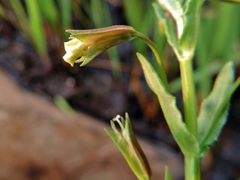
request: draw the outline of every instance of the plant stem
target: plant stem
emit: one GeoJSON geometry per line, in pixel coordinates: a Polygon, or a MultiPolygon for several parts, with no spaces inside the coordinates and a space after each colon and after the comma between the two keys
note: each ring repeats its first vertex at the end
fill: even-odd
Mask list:
{"type": "Polygon", "coordinates": [[[159,72],[160,77],[167,91],[168,89],[169,91],[169,87],[167,78],[165,70],[162,59],[161,58],[160,52],[159,51],[155,44],[146,36],[138,32],[136,32],[136,36],[143,40],[151,49],[153,52],[156,58],[158,64],[159,72]]]}
{"type": "MultiPolygon", "coordinates": [[[[197,116],[197,105],[196,100],[195,87],[193,79],[192,61],[192,57],[183,57],[185,58],[180,58],[179,63],[180,61],[180,67],[181,77],[182,87],[183,99],[184,107],[185,121],[186,125],[191,133],[198,139],[198,135],[197,116]]],[[[185,180],[200,180],[200,158],[196,156],[192,155],[186,155],[185,153],[185,180]]]]}
{"type": "Polygon", "coordinates": [[[181,80],[182,86],[183,100],[184,104],[184,108],[185,122],[190,132],[195,135],[195,136],[198,140],[198,130],[196,116],[197,118],[197,106],[196,99],[195,88],[194,84],[193,77],[192,63],[191,58],[187,58],[183,59],[183,58],[179,61],[180,63],[181,80]]]}
{"type": "Polygon", "coordinates": [[[193,156],[193,155],[191,156],[185,156],[185,180],[200,180],[200,161],[199,157],[193,156]]]}

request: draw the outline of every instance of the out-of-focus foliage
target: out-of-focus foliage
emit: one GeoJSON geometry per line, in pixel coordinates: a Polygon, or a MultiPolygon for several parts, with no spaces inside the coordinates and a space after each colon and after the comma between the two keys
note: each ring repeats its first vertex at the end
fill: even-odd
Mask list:
{"type": "MultiPolygon", "coordinates": [[[[194,59],[195,65],[194,79],[198,86],[197,92],[198,92],[200,98],[204,98],[209,93],[213,83],[214,78],[216,74],[225,63],[230,60],[234,61],[235,63],[239,65],[240,60],[240,45],[239,47],[240,39],[240,5],[233,4],[229,3],[220,3],[215,1],[211,2],[207,1],[203,6],[201,14],[201,18],[199,34],[198,42],[196,50],[196,54],[194,59]]],[[[179,78],[175,78],[170,84],[170,89],[172,93],[177,93],[180,89],[181,83],[179,78]]],[[[164,58],[169,59],[169,56],[164,58]]],[[[171,68],[169,72],[173,69],[171,68]]]]}
{"type": "Polygon", "coordinates": [[[213,2],[208,4],[203,8],[201,26],[196,54],[197,71],[196,78],[199,84],[199,91],[202,97],[206,97],[210,90],[213,81],[213,77],[226,62],[230,60],[234,61],[239,64],[240,60],[240,50],[239,42],[240,32],[240,5],[228,3],[213,2]]]}
{"type": "Polygon", "coordinates": [[[63,39],[64,33],[64,29],[69,28],[71,19],[71,1],[57,0],[59,1],[49,0],[35,0],[37,1],[27,0],[23,1],[17,0],[2,0],[0,3],[0,17],[8,21],[15,27],[32,43],[43,60],[48,63],[49,56],[48,58],[47,42],[51,39],[58,38],[62,43],[63,39]]]}

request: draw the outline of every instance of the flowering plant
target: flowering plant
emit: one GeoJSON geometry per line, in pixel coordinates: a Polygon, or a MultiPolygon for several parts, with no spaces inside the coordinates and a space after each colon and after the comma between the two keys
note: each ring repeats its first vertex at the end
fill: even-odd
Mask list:
{"type": "MultiPolygon", "coordinates": [[[[204,156],[209,147],[218,139],[220,132],[226,121],[231,97],[233,93],[240,85],[240,77],[234,83],[234,62],[227,62],[218,75],[211,93],[202,103],[199,109],[197,106],[194,81],[192,63],[195,51],[199,28],[200,16],[200,10],[203,0],[189,0],[185,1],[179,0],[158,0],[158,3],[154,3],[154,8],[158,18],[163,24],[168,42],[172,47],[179,61],[181,77],[184,106],[184,118],[176,105],[176,98],[169,93],[168,88],[168,83],[166,75],[159,51],[155,44],[147,37],[128,26],[115,26],[92,30],[66,30],[71,33],[71,40],[65,44],[66,53],[63,58],[67,62],[73,66],[74,62],[81,63],[81,66],[85,65],[103,51],[115,45],[138,38],[144,40],[152,50],[158,62],[157,67],[153,67],[147,59],[139,53],[136,54],[142,66],[146,81],[151,90],[156,94],[171,132],[173,136],[180,148],[184,156],[185,166],[185,180],[200,180],[200,158],[204,156]],[[170,13],[173,19],[166,16],[166,12],[170,13]],[[171,23],[175,20],[175,24],[171,23]]],[[[131,127],[130,121],[127,113],[125,119],[119,116],[115,117],[111,123],[112,131],[106,131],[107,133],[120,150],[134,172],[139,179],[148,180],[152,177],[150,167],[143,152],[138,144],[131,127]],[[116,122],[120,125],[121,133],[116,129],[114,122],[116,122]]],[[[171,180],[170,173],[167,168],[166,173],[165,180],[171,180]]]]}

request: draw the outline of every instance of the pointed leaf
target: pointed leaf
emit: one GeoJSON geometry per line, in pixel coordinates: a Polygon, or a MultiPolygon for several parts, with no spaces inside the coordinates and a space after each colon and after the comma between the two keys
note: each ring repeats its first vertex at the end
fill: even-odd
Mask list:
{"type": "Polygon", "coordinates": [[[157,95],[159,101],[165,117],[171,132],[174,138],[178,144],[184,154],[187,155],[198,154],[199,150],[198,144],[196,139],[193,134],[190,133],[182,119],[181,113],[180,112],[176,106],[176,99],[165,90],[164,85],[163,85],[161,80],[150,63],[146,60],[144,56],[138,53],[137,52],[138,59],[139,59],[143,69],[146,81],[147,81],[148,85],[153,92],[157,95]]]}
{"type": "Polygon", "coordinates": [[[171,13],[174,18],[174,19],[178,19],[183,13],[183,5],[181,3],[183,2],[179,0],[158,0],[158,2],[163,8],[171,13]]]}
{"type": "Polygon", "coordinates": [[[159,4],[155,3],[153,3],[153,6],[156,14],[159,20],[163,22],[164,27],[166,36],[169,44],[170,44],[175,52],[177,56],[181,55],[181,51],[180,51],[176,34],[175,29],[176,29],[174,25],[175,21],[174,23],[172,19],[170,19],[166,18],[164,14],[164,10],[161,8],[159,4]]]}
{"type": "Polygon", "coordinates": [[[201,151],[205,151],[207,147],[217,140],[222,128],[226,122],[228,109],[229,109],[229,99],[230,101],[229,93],[231,90],[234,79],[234,67],[232,62],[228,62],[222,69],[217,77],[212,91],[209,95],[203,102],[201,106],[200,111],[198,118],[199,135],[201,148],[201,151]]]}
{"type": "Polygon", "coordinates": [[[45,56],[47,53],[46,43],[44,31],[42,23],[42,19],[39,6],[37,1],[27,0],[25,2],[26,4],[27,12],[29,16],[29,26],[31,33],[31,37],[34,44],[39,54],[45,56]]]}
{"type": "Polygon", "coordinates": [[[165,180],[172,180],[172,178],[169,170],[167,166],[165,169],[165,180]]]}
{"type": "Polygon", "coordinates": [[[183,16],[182,16],[177,20],[178,32],[180,37],[179,40],[180,50],[181,48],[184,52],[184,56],[188,55],[193,55],[196,44],[199,23],[200,17],[200,7],[201,1],[197,0],[188,0],[188,1],[186,4],[186,9],[183,16]]]}

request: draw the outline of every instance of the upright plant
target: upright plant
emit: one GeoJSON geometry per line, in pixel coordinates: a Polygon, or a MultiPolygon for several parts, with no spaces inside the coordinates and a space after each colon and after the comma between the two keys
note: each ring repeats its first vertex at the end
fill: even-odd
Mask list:
{"type": "MultiPolygon", "coordinates": [[[[214,143],[218,138],[222,128],[226,122],[230,99],[233,93],[240,84],[240,77],[234,83],[234,62],[227,62],[218,75],[211,92],[198,109],[196,101],[195,86],[193,78],[193,71],[192,64],[198,35],[200,19],[200,11],[203,0],[159,0],[153,5],[157,16],[164,26],[166,36],[178,59],[180,67],[181,78],[184,107],[184,117],[176,106],[176,98],[169,93],[168,86],[168,82],[160,54],[155,44],[147,37],[128,26],[115,26],[91,30],[67,30],[71,35],[71,40],[65,44],[66,53],[63,58],[67,62],[73,66],[75,62],[82,63],[81,66],[85,65],[103,51],[118,44],[138,38],[144,41],[152,50],[157,60],[157,66],[153,67],[145,57],[139,53],[136,54],[142,66],[146,81],[151,90],[156,94],[171,132],[173,136],[180,148],[184,156],[185,166],[185,180],[200,180],[200,158],[204,156],[210,145],[214,143]]],[[[143,152],[138,144],[131,127],[130,121],[127,113],[125,118],[117,116],[111,121],[112,131],[106,130],[107,133],[117,146],[122,153],[137,177],[142,180],[149,180],[151,177],[151,171],[145,156],[143,152]],[[117,122],[121,128],[121,134],[116,128],[114,122],[117,122]]],[[[170,180],[171,176],[167,168],[165,179],[170,180]]]]}

